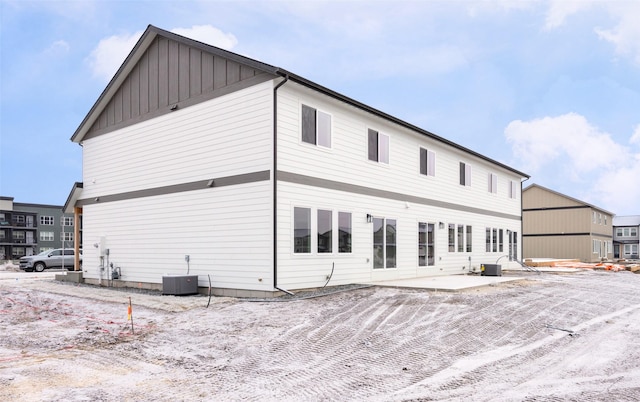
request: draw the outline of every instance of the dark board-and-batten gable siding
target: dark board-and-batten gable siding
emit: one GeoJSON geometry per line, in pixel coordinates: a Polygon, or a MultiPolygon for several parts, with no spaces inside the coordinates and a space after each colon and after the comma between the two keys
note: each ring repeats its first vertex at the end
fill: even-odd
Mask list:
{"type": "Polygon", "coordinates": [[[215,97],[218,92],[222,95],[271,78],[268,74],[256,69],[168,38],[157,36],[131,71],[87,133],[87,138],[145,120],[168,112],[171,106],[183,103],[193,104],[215,97]],[[243,81],[250,85],[240,85],[243,81]]]}

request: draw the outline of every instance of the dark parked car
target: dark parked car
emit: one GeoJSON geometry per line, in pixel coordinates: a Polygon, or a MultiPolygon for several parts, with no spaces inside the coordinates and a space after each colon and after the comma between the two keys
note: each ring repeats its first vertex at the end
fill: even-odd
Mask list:
{"type": "MultiPolygon", "coordinates": [[[[54,268],[65,268],[69,270],[74,270],[74,255],[75,257],[74,249],[54,249],[42,252],[39,254],[20,258],[19,263],[20,269],[28,272],[33,271],[41,272],[45,269],[54,268]]],[[[80,262],[82,259],[82,255],[80,255],[80,262]]]]}

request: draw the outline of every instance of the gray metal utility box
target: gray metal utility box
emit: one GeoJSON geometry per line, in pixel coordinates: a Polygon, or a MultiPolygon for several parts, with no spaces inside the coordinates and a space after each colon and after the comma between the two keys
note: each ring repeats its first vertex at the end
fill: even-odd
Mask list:
{"type": "Polygon", "coordinates": [[[198,293],[198,275],[165,275],[163,278],[163,295],[192,295],[198,293]]]}
{"type": "Polygon", "coordinates": [[[499,264],[482,264],[481,273],[484,276],[502,276],[501,265],[499,264]]]}

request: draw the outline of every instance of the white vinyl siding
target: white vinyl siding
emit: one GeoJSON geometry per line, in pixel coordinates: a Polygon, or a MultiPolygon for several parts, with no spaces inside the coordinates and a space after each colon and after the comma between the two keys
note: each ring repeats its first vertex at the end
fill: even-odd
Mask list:
{"type": "MultiPolygon", "coordinates": [[[[473,199],[473,207],[517,216],[521,214],[519,203],[512,202],[507,195],[496,197],[488,193],[484,185],[471,187],[459,185],[459,162],[464,161],[473,166],[473,176],[486,177],[490,172],[498,175],[498,188],[509,188],[509,181],[519,183],[522,178],[512,172],[453,148],[435,140],[313,92],[294,83],[289,82],[278,90],[278,169],[287,172],[392,192],[448,203],[466,205],[473,199]],[[332,142],[331,153],[322,147],[300,146],[300,112],[301,104],[311,105],[332,115],[332,142]],[[390,165],[380,164],[386,169],[378,169],[368,158],[368,129],[390,135],[390,165]],[[426,180],[424,175],[416,174],[420,169],[420,147],[435,154],[435,175],[426,180]],[[405,155],[394,159],[393,155],[405,155]]],[[[518,185],[513,196],[519,198],[520,186],[518,185]]]]}
{"type": "Polygon", "coordinates": [[[83,146],[83,197],[88,198],[217,178],[272,169],[272,84],[267,82],[186,108],[84,141],[83,146]]]}
{"type": "Polygon", "coordinates": [[[199,286],[208,286],[207,275],[211,275],[213,287],[270,291],[273,289],[271,204],[271,185],[267,181],[223,187],[84,206],[83,223],[83,265],[85,269],[84,277],[98,279],[100,261],[98,248],[90,246],[104,239],[104,246],[110,250],[110,260],[122,268],[122,280],[147,283],[162,283],[162,276],[169,274],[186,274],[188,270],[183,255],[190,255],[189,269],[191,274],[199,275],[199,286]]]}

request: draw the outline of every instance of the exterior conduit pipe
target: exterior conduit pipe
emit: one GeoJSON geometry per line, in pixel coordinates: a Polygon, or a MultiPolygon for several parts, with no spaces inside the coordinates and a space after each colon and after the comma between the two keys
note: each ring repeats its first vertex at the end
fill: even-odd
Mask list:
{"type": "Polygon", "coordinates": [[[290,295],[293,293],[279,287],[278,288],[277,263],[278,265],[277,234],[277,215],[278,211],[277,200],[277,173],[278,169],[277,160],[278,121],[277,116],[278,111],[277,106],[277,90],[289,80],[289,75],[285,73],[282,75],[284,79],[274,87],[273,92],[273,177],[273,212],[273,234],[272,239],[273,245],[273,286],[274,288],[290,295]]]}

